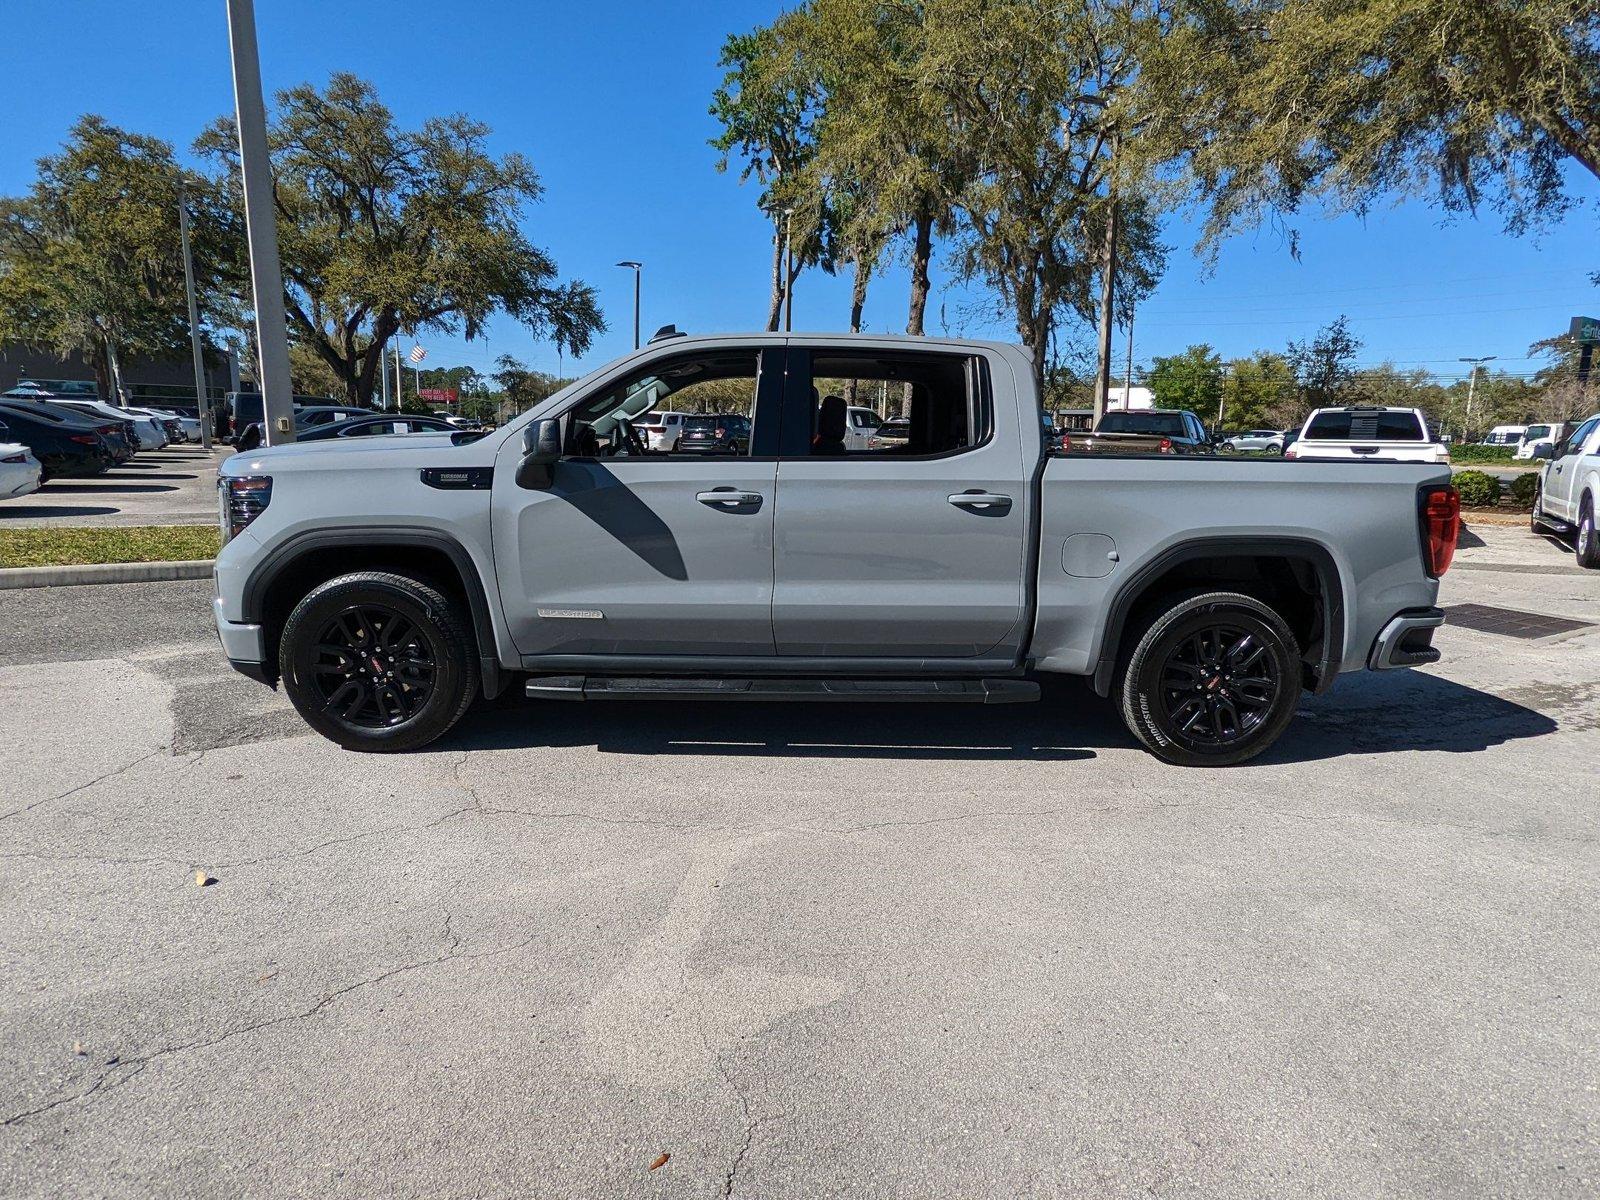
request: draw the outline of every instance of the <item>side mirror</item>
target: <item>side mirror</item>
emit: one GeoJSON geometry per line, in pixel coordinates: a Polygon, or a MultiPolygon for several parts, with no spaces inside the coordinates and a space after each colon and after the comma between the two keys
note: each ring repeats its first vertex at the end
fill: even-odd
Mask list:
{"type": "Polygon", "coordinates": [[[519,487],[532,490],[547,488],[551,485],[552,467],[561,457],[561,423],[558,419],[547,418],[534,421],[526,428],[523,438],[523,456],[518,465],[515,478],[519,487]]]}

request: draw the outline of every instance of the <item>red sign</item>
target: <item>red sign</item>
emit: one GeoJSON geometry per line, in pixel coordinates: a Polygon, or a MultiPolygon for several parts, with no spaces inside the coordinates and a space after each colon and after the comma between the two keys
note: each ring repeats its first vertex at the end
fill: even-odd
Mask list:
{"type": "Polygon", "coordinates": [[[458,400],[458,390],[453,388],[445,389],[434,389],[426,388],[420,390],[418,394],[423,401],[435,406],[448,406],[455,405],[458,400]]]}

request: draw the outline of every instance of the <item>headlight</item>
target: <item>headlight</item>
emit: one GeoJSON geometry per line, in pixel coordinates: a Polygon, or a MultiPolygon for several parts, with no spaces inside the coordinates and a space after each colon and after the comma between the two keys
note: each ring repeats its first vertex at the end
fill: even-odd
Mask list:
{"type": "Polygon", "coordinates": [[[235,537],[263,512],[271,500],[272,482],[271,476],[221,476],[219,482],[222,533],[225,540],[235,537]]]}

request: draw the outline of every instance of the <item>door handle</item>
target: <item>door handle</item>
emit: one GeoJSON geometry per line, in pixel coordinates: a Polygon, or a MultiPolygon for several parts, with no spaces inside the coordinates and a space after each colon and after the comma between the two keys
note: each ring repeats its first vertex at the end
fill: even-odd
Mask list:
{"type": "Polygon", "coordinates": [[[738,490],[731,487],[722,487],[711,490],[698,492],[695,497],[698,502],[712,507],[731,508],[760,506],[764,498],[760,493],[738,490]]]}
{"type": "Polygon", "coordinates": [[[977,511],[994,511],[998,512],[1008,510],[1012,504],[1012,498],[1006,495],[977,491],[969,491],[948,496],[947,500],[952,505],[977,511]]]}

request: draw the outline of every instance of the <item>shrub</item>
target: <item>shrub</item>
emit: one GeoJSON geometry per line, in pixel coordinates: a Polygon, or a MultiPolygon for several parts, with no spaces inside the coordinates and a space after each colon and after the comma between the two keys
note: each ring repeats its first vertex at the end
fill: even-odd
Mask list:
{"type": "Polygon", "coordinates": [[[1513,499],[1520,507],[1531,509],[1533,504],[1534,497],[1539,485],[1539,472],[1531,471],[1518,476],[1512,481],[1510,490],[1513,499]]]}
{"type": "Polygon", "coordinates": [[[1480,471],[1467,470],[1456,473],[1452,481],[1459,492],[1462,506],[1470,508],[1495,507],[1498,503],[1500,491],[1498,480],[1480,471]]]}
{"type": "Polygon", "coordinates": [[[1459,444],[1450,446],[1450,453],[1452,461],[1459,464],[1512,464],[1515,446],[1482,446],[1474,444],[1459,444]]]}

